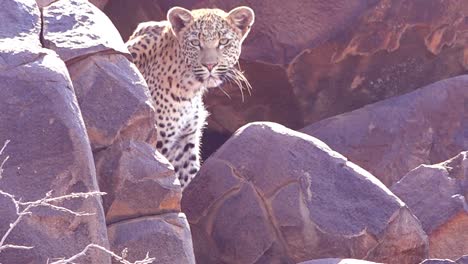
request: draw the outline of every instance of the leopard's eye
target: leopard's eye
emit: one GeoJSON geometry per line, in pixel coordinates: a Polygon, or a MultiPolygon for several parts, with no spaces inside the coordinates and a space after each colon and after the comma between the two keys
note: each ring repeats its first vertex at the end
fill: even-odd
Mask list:
{"type": "Polygon", "coordinates": [[[220,46],[221,45],[225,45],[229,43],[229,39],[225,38],[221,38],[219,41],[220,46]]]}
{"type": "Polygon", "coordinates": [[[194,39],[190,41],[190,44],[194,46],[200,46],[200,41],[196,39],[194,39]]]}

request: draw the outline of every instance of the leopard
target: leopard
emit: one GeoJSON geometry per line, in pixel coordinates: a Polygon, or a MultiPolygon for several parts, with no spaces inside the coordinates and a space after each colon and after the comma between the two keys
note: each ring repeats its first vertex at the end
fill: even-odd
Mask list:
{"type": "Polygon", "coordinates": [[[201,165],[201,139],[209,114],[203,102],[203,97],[210,88],[221,88],[222,83],[229,82],[237,85],[242,90],[252,88],[243,73],[238,66],[243,42],[249,33],[254,22],[255,16],[254,11],[246,6],[239,6],[228,12],[215,8],[209,8],[190,10],[180,7],[173,7],[167,13],[167,21],[152,21],[140,23],[130,37],[126,44],[134,63],[147,83],[155,109],[155,124],[157,136],[155,147],[173,166],[176,177],[183,190],[198,173],[201,165]]]}

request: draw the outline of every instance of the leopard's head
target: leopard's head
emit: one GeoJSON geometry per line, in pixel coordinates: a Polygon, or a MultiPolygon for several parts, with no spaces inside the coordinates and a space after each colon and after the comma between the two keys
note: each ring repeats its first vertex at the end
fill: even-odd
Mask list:
{"type": "Polygon", "coordinates": [[[204,84],[207,88],[219,86],[225,80],[229,80],[239,84],[247,81],[240,71],[235,68],[241,52],[241,46],[243,41],[247,36],[254,21],[254,12],[250,7],[238,7],[227,13],[219,9],[201,9],[190,11],[180,7],[175,7],[169,10],[168,15],[168,20],[171,25],[172,31],[178,41],[187,66],[193,73],[196,79],[204,84]]]}

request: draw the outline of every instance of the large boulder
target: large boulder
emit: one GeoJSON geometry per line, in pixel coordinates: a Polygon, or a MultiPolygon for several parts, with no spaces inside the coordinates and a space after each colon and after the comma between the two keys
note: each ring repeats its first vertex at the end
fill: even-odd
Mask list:
{"type": "Polygon", "coordinates": [[[441,259],[450,259],[455,260],[461,257],[468,252],[468,213],[468,205],[466,199],[468,196],[468,152],[464,152],[447,161],[439,164],[431,165],[422,165],[411,171],[407,174],[398,182],[392,186],[391,190],[400,198],[404,201],[421,222],[423,228],[428,235],[429,239],[429,257],[441,259]]]}
{"type": "MultiPolygon", "coordinates": [[[[304,122],[308,124],[332,116],[353,110],[370,103],[403,94],[437,81],[465,73],[468,68],[468,61],[466,44],[468,37],[464,20],[468,13],[468,6],[464,1],[424,0],[377,0],[360,12],[352,15],[357,15],[356,23],[349,23],[337,34],[297,56],[288,68],[288,74],[304,115],[304,122]]],[[[335,20],[334,14],[330,19],[335,20]]]]}
{"type": "Polygon", "coordinates": [[[161,154],[157,153],[154,147],[156,142],[155,110],[145,81],[127,55],[128,51],[111,22],[98,8],[83,0],[72,0],[64,3],[56,2],[44,8],[44,42],[46,46],[57,51],[67,64],[90,139],[96,165],[96,171],[100,189],[108,193],[103,199],[106,221],[109,227],[110,247],[119,254],[126,246],[130,252],[129,259],[143,259],[146,252],[158,263],[193,263],[193,251],[189,228],[187,222],[173,220],[173,215],[183,215],[180,211],[181,188],[174,176],[173,168],[161,154]],[[166,236],[178,242],[169,243],[166,236]],[[180,251],[182,244],[184,249],[180,251]]]}
{"type": "Polygon", "coordinates": [[[329,257],[355,258],[388,263],[416,263],[424,259],[427,253],[427,238],[419,223],[402,201],[394,195],[377,179],[317,139],[273,123],[254,123],[243,127],[211,157],[204,164],[199,174],[185,190],[182,200],[182,209],[187,215],[192,231],[195,253],[198,263],[291,263],[329,257]]]}
{"type": "MultiPolygon", "coordinates": [[[[85,127],[70,78],[65,64],[55,53],[40,46],[40,13],[34,1],[4,1],[0,13],[0,31],[3,38],[0,42],[0,127],[0,143],[10,140],[4,154],[9,156],[0,180],[0,189],[13,195],[24,202],[38,200],[44,197],[50,190],[53,197],[79,192],[89,192],[98,190],[92,153],[85,127]]],[[[79,217],[42,207],[25,216],[8,237],[5,243],[34,247],[28,250],[12,249],[2,251],[0,258],[2,263],[46,263],[49,259],[69,257],[78,253],[91,242],[109,248],[102,206],[98,197],[89,197],[85,199],[74,199],[57,204],[78,212],[85,212],[93,215],[79,217]]],[[[0,196],[0,236],[4,235],[10,225],[17,217],[15,208],[9,199],[0,196]]],[[[93,250],[79,260],[85,263],[110,263],[109,255],[93,250]]]]}
{"type": "MultiPolygon", "coordinates": [[[[195,264],[195,257],[194,257],[190,231],[185,215],[176,213],[171,213],[158,216],[150,216],[117,223],[110,225],[108,231],[112,251],[121,253],[124,249],[127,251],[127,260],[134,261],[144,259],[147,254],[152,257],[156,258],[155,263],[160,264],[195,264]],[[143,244],[148,246],[146,248],[141,246],[143,244]]],[[[121,262],[115,262],[116,264],[121,262]]]]}
{"type": "Polygon", "coordinates": [[[84,0],[74,0],[63,2],[56,2],[43,9],[44,31],[43,30],[45,46],[56,51],[67,63],[91,142],[94,151],[102,149],[109,146],[118,139],[122,140],[127,139],[141,140],[150,143],[155,143],[154,111],[149,95],[146,83],[136,68],[125,56],[128,52],[117,31],[108,18],[96,7],[84,0]]]}
{"type": "Polygon", "coordinates": [[[129,54],[118,32],[111,22],[97,7],[85,0],[69,0],[67,1],[56,1],[43,8],[42,12],[43,16],[43,42],[46,47],[55,50],[63,60],[67,62],[73,59],[103,51],[114,51],[129,54]]]}
{"type": "Polygon", "coordinates": [[[393,98],[370,105],[352,112],[340,115],[315,123],[301,130],[303,132],[323,140],[327,144],[379,178],[384,184],[390,187],[408,172],[421,164],[435,164],[446,160],[468,149],[468,141],[465,134],[468,129],[466,113],[466,102],[468,98],[468,74],[435,83],[405,95],[393,98]]]}

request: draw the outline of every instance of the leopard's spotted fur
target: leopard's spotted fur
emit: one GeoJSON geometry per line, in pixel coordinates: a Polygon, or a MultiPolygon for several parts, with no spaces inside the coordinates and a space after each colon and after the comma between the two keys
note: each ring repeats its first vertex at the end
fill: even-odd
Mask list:
{"type": "Polygon", "coordinates": [[[207,88],[219,86],[224,80],[235,78],[237,83],[246,79],[234,68],[239,58],[242,42],[247,35],[254,20],[253,11],[247,7],[238,7],[227,13],[218,9],[202,9],[190,11],[179,7],[175,7],[168,11],[168,21],[141,23],[126,44],[132,55],[134,62],[146,80],[155,104],[157,116],[155,121],[158,132],[158,138],[156,147],[173,165],[181,186],[185,187],[197,173],[200,167],[200,157],[199,152],[201,135],[208,114],[203,104],[202,97],[207,88]]]}

